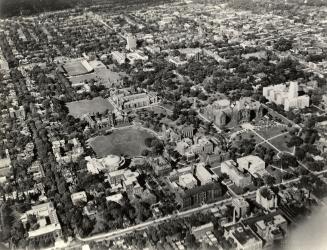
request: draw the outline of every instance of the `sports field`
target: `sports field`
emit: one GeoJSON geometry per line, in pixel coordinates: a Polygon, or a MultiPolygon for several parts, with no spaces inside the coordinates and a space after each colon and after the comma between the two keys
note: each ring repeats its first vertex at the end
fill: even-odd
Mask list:
{"type": "Polygon", "coordinates": [[[69,62],[64,65],[63,66],[63,67],[69,76],[75,76],[85,74],[89,72],[90,72],[91,69],[88,69],[85,65],[89,64],[84,60],[75,60],[70,62],[69,62]]]}
{"type": "Polygon", "coordinates": [[[154,137],[151,133],[139,128],[125,128],[123,129],[119,129],[115,130],[109,135],[92,138],[88,141],[90,145],[97,155],[99,157],[104,157],[110,154],[119,155],[137,156],[141,155],[142,151],[147,148],[144,142],[145,138],[154,137]]]}
{"type": "Polygon", "coordinates": [[[112,105],[108,100],[104,99],[101,97],[96,97],[95,99],[89,100],[86,99],[84,100],[72,102],[66,104],[69,109],[69,114],[77,118],[81,117],[83,115],[88,114],[103,113],[108,110],[112,110],[114,109],[112,105]]]}

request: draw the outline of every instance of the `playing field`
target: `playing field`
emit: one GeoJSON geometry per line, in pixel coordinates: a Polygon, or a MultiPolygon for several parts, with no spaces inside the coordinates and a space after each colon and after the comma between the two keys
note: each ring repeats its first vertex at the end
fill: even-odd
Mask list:
{"type": "Polygon", "coordinates": [[[87,68],[86,66],[88,63],[84,60],[75,60],[70,62],[69,62],[64,65],[63,66],[63,67],[69,76],[75,76],[85,74],[89,72],[90,72],[91,68],[87,68]]]}
{"type": "Polygon", "coordinates": [[[122,84],[122,80],[124,76],[127,76],[122,72],[115,72],[109,69],[103,68],[98,68],[100,69],[95,69],[95,71],[91,73],[87,74],[83,74],[70,77],[69,79],[72,84],[77,84],[83,82],[87,82],[93,80],[100,84],[102,84],[109,88],[116,86],[120,86],[122,84]]]}
{"type": "Polygon", "coordinates": [[[69,114],[77,118],[81,117],[82,115],[89,114],[94,114],[98,112],[103,113],[108,110],[112,110],[114,109],[112,105],[108,100],[104,99],[101,97],[97,97],[91,100],[84,100],[72,102],[66,104],[69,109],[69,114]]]}
{"type": "Polygon", "coordinates": [[[110,154],[119,155],[137,156],[141,155],[142,151],[147,148],[144,142],[145,138],[154,137],[152,134],[142,129],[136,128],[123,128],[125,129],[114,130],[111,135],[104,136],[100,136],[93,138],[89,140],[89,144],[96,153],[98,157],[104,157],[110,154]]]}

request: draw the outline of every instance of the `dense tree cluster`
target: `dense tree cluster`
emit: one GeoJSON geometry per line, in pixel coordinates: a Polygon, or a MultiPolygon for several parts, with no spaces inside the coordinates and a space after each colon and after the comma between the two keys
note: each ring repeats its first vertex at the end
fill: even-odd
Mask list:
{"type": "Polygon", "coordinates": [[[76,0],[72,0],[68,1],[64,0],[55,0],[57,1],[49,0],[1,0],[0,3],[1,8],[0,9],[0,17],[8,17],[22,15],[29,15],[36,14],[41,12],[50,11],[60,10],[69,8],[74,7],[77,3],[82,1],[76,0]]]}

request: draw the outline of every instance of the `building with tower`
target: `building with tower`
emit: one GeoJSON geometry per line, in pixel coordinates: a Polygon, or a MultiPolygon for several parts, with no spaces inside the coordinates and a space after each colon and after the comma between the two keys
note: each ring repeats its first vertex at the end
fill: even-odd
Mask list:
{"type": "Polygon", "coordinates": [[[244,123],[245,122],[249,122],[255,118],[260,118],[265,114],[265,110],[263,106],[259,102],[252,99],[248,97],[243,97],[239,101],[233,102],[227,99],[222,99],[218,100],[204,108],[200,109],[201,113],[216,124],[217,126],[222,127],[226,126],[231,123],[236,124],[244,123]]]}
{"type": "MultiPolygon", "coordinates": [[[[240,198],[235,198],[232,200],[232,204],[234,208],[234,216],[238,218],[240,218],[244,217],[249,209],[249,203],[242,197],[238,197],[240,198]]],[[[235,222],[235,219],[234,220],[235,222]]]]}
{"type": "Polygon", "coordinates": [[[309,107],[310,101],[310,96],[306,95],[299,96],[298,92],[299,92],[298,82],[293,81],[289,83],[289,87],[286,86],[286,84],[281,84],[265,87],[263,89],[263,96],[267,98],[269,101],[274,103],[278,105],[283,105],[285,111],[289,111],[291,108],[295,108],[302,109],[306,107],[309,107]]]}
{"type": "Polygon", "coordinates": [[[258,189],[256,193],[256,202],[261,205],[264,209],[269,210],[273,209],[277,207],[277,196],[270,188],[266,187],[261,187],[263,188],[258,189]]]}
{"type": "Polygon", "coordinates": [[[136,41],[137,43],[137,41],[135,36],[131,34],[128,34],[126,37],[126,43],[127,41],[126,48],[128,50],[132,50],[136,49],[137,45],[136,41]]]}

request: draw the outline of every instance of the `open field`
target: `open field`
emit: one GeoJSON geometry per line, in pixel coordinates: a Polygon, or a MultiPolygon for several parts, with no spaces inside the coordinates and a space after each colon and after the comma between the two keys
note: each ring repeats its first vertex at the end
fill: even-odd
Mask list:
{"type": "Polygon", "coordinates": [[[264,147],[268,150],[271,149],[277,154],[278,152],[276,149],[271,146],[266,142],[265,142],[261,144],[260,145],[264,147]]]}
{"type": "Polygon", "coordinates": [[[102,98],[103,97],[97,97],[91,100],[84,100],[67,103],[67,107],[69,108],[69,114],[75,117],[76,118],[80,117],[85,114],[94,114],[98,112],[103,113],[108,110],[113,110],[114,108],[111,103],[107,100],[102,98]]]}
{"type": "Polygon", "coordinates": [[[97,61],[91,61],[90,63],[93,68],[94,66],[94,72],[90,72],[86,74],[69,74],[72,76],[68,78],[72,84],[77,84],[83,82],[94,81],[98,83],[98,84],[102,84],[106,86],[104,87],[110,88],[116,86],[120,86],[122,83],[122,79],[128,75],[124,72],[115,72],[113,67],[106,68],[102,63],[99,63],[99,65],[96,65],[97,61]]]}
{"type": "Polygon", "coordinates": [[[142,151],[147,148],[144,142],[145,138],[153,137],[152,134],[142,129],[136,128],[123,128],[125,129],[114,130],[111,135],[104,136],[100,136],[90,139],[89,143],[99,158],[100,157],[104,157],[110,154],[119,155],[123,155],[136,156],[141,155],[142,151]]]}
{"type": "Polygon", "coordinates": [[[276,147],[281,151],[284,151],[292,153],[293,152],[293,148],[294,147],[290,148],[287,146],[287,142],[289,141],[291,136],[289,134],[285,134],[274,138],[268,141],[276,147]]]}
{"type": "Polygon", "coordinates": [[[268,139],[282,133],[287,132],[287,127],[281,126],[270,126],[268,127],[264,127],[256,128],[255,131],[259,134],[266,139],[268,139]]]}

